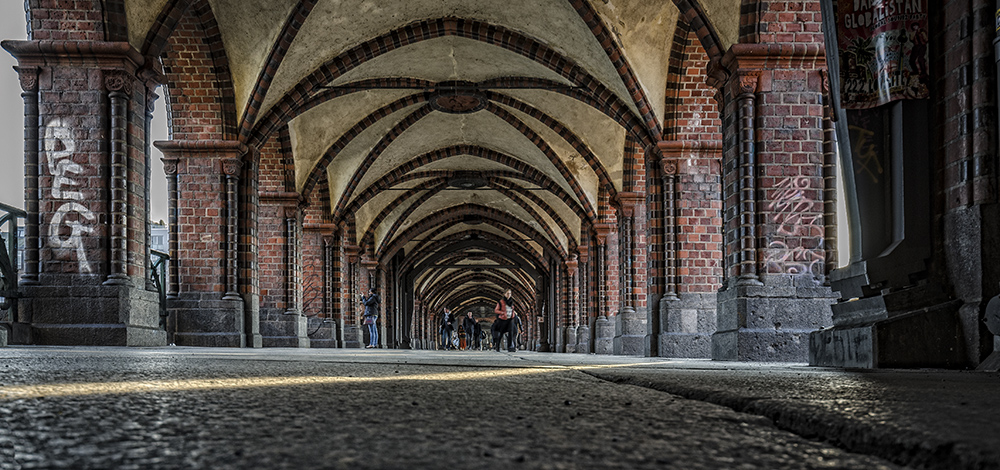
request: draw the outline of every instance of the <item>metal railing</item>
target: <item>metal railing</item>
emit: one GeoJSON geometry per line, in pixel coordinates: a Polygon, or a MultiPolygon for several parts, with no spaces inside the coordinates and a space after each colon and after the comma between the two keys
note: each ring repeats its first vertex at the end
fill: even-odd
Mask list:
{"type": "Polygon", "coordinates": [[[18,288],[19,268],[18,258],[20,239],[18,219],[25,219],[27,215],[25,211],[5,204],[0,203],[0,234],[6,230],[6,237],[0,236],[0,325],[10,330],[13,323],[18,321],[18,300],[20,293],[18,288]]]}
{"type": "Polygon", "coordinates": [[[167,263],[171,257],[166,253],[150,249],[151,271],[151,279],[158,293],[159,305],[160,326],[170,334],[167,324],[167,319],[168,315],[167,308],[166,275],[167,263]]]}

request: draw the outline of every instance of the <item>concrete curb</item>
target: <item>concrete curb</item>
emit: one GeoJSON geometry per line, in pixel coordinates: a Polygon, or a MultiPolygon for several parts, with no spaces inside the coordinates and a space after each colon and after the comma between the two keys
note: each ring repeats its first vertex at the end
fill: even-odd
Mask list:
{"type": "Polygon", "coordinates": [[[628,377],[624,375],[587,370],[587,374],[613,383],[631,385],[652,389],[689,399],[707,402],[727,407],[736,411],[767,417],[778,427],[810,439],[825,441],[851,452],[881,457],[897,464],[919,468],[948,470],[961,469],[973,470],[1000,469],[1000,451],[983,449],[944,439],[940,436],[886,423],[876,426],[799,400],[777,399],[746,395],[727,390],[708,389],[656,382],[628,377]]]}

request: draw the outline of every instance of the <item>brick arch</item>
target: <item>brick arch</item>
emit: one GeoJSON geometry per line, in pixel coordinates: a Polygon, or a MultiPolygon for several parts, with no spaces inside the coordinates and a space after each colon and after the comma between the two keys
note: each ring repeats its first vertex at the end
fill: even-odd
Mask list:
{"type": "Polygon", "coordinates": [[[401,268],[401,272],[412,268],[417,264],[440,249],[444,245],[453,243],[460,240],[469,235],[475,235],[494,244],[513,252],[530,255],[528,259],[535,263],[535,267],[545,267],[544,259],[536,252],[514,240],[522,235],[505,226],[493,227],[510,236],[511,239],[502,238],[490,232],[473,229],[467,229],[441,239],[436,239],[437,235],[451,227],[443,224],[425,236],[425,241],[420,243],[411,253],[429,253],[425,256],[407,256],[401,268]]]}
{"type": "MultiPolygon", "coordinates": [[[[400,226],[409,216],[414,211],[424,203],[447,186],[447,182],[443,180],[434,187],[429,187],[427,192],[411,203],[392,225],[387,232],[383,241],[383,247],[386,240],[391,240],[400,226]]],[[[559,248],[559,252],[565,257],[565,252],[558,243],[558,238],[549,226],[532,207],[519,198],[516,198],[511,192],[493,188],[509,198],[516,204],[528,213],[534,219],[538,222],[551,244],[559,248]]],[[[374,237],[372,232],[374,225],[370,225],[364,236],[366,240],[374,237]]],[[[569,240],[573,241],[573,237],[564,224],[560,227],[566,230],[565,234],[569,240]]],[[[513,219],[513,216],[504,215],[513,219]]],[[[383,213],[388,213],[384,208],[383,213]]],[[[377,254],[382,250],[377,250],[377,254]]]]}
{"type": "MultiPolygon", "coordinates": [[[[258,135],[262,129],[275,128],[277,122],[286,122],[298,114],[297,108],[322,87],[361,64],[378,57],[393,50],[423,41],[448,36],[454,36],[483,42],[515,53],[544,66],[585,90],[599,102],[605,103],[606,109],[600,110],[606,114],[615,115],[612,109],[626,107],[622,101],[595,78],[578,65],[547,46],[518,32],[500,26],[469,19],[448,17],[427,20],[407,25],[361,44],[326,62],[310,75],[304,78],[263,115],[260,121],[254,123],[254,130],[244,137],[248,143],[260,139],[258,135]]],[[[659,125],[653,121],[654,126],[644,130],[652,141],[660,141],[659,125]]],[[[618,123],[627,129],[631,128],[628,121],[618,123]]],[[[648,110],[649,106],[643,102],[638,108],[648,110]]],[[[641,99],[641,89],[636,88],[639,93],[641,99]]]]}
{"type": "MultiPolygon", "coordinates": [[[[355,138],[372,125],[395,112],[415,104],[427,101],[423,94],[415,94],[404,97],[378,109],[359,121],[326,150],[323,155],[315,164],[307,177],[301,193],[307,197],[320,180],[325,180],[326,168],[339,153],[355,138]]],[[[429,106],[423,106],[403,119],[394,129],[399,128],[402,124],[408,127],[430,112],[429,106]]],[[[356,172],[349,185],[357,185],[360,179],[356,172]]],[[[340,201],[337,208],[342,210],[340,201]]],[[[343,217],[336,217],[338,220],[343,217]]]]}
{"type": "Polygon", "coordinates": [[[529,165],[506,154],[482,147],[462,144],[435,150],[416,157],[391,170],[366,188],[352,200],[344,210],[345,214],[353,214],[364,204],[380,192],[402,182],[424,177],[446,170],[438,170],[414,173],[413,170],[433,162],[458,155],[469,155],[500,163],[512,168],[513,172],[491,173],[491,175],[527,181],[537,185],[556,195],[582,219],[591,221],[594,213],[588,213],[559,185],[546,175],[529,165]]]}
{"type": "Polygon", "coordinates": [[[433,283],[428,292],[422,292],[424,298],[428,299],[432,304],[445,305],[451,303],[453,299],[467,296],[459,295],[456,290],[459,286],[468,282],[479,282],[485,284],[489,284],[505,286],[511,286],[513,292],[522,289],[527,290],[529,286],[525,286],[518,282],[514,282],[510,275],[495,269],[485,269],[483,272],[470,274],[461,278],[456,278],[445,281],[442,283],[433,283]]]}
{"type": "Polygon", "coordinates": [[[104,0],[101,2],[104,26],[105,41],[118,42],[128,42],[128,26],[125,7],[125,0],[104,0]]]}
{"type": "Polygon", "coordinates": [[[250,133],[255,119],[263,100],[289,48],[314,7],[319,0],[299,0],[285,21],[281,32],[272,47],[249,96],[246,107],[243,111],[240,121],[240,140],[245,142],[247,137],[250,133]]]}
{"type": "Polygon", "coordinates": [[[158,15],[152,26],[148,32],[140,49],[140,53],[144,56],[149,57],[159,57],[163,52],[167,45],[168,39],[175,29],[180,20],[185,14],[195,0],[168,0],[158,15]]]}
{"type": "Polygon", "coordinates": [[[693,40],[696,34],[682,18],[678,18],[668,68],[664,132],[664,140],[721,141],[721,120],[719,116],[718,104],[715,99],[715,90],[707,84],[706,70],[711,59],[698,42],[693,40]],[[690,116],[693,111],[707,109],[711,111],[701,121],[702,129],[685,133],[682,129],[690,127],[690,116]],[[688,70],[697,70],[696,74],[689,73],[688,70]],[[709,133],[709,128],[715,132],[709,133]]]}
{"type": "Polygon", "coordinates": [[[221,35],[213,13],[207,0],[195,0],[178,19],[170,35],[166,37],[161,57],[167,87],[169,119],[174,140],[236,140],[235,96],[221,35]],[[193,65],[175,64],[174,48],[188,50],[200,63],[193,65]],[[181,35],[199,39],[182,44],[177,40],[181,35]],[[191,93],[197,86],[208,91],[202,95],[191,93]],[[194,74],[188,72],[188,68],[202,68],[207,69],[194,74]],[[193,109],[198,106],[207,107],[208,111],[193,109]]]}
{"type": "MultiPolygon", "coordinates": [[[[432,111],[429,106],[423,106],[412,113],[398,123],[383,137],[379,141],[360,164],[339,199],[334,209],[334,220],[341,218],[347,205],[353,197],[355,191],[364,175],[374,162],[391,143],[407,129],[432,111]]],[[[567,181],[580,203],[586,207],[589,214],[593,214],[593,210],[575,177],[568,169],[559,157],[542,138],[517,118],[490,102],[485,109],[495,114],[519,131],[548,157],[550,161],[567,181]]],[[[308,180],[310,182],[319,177],[316,171],[317,165],[308,180]]],[[[311,188],[306,187],[304,193],[311,188]]],[[[613,187],[608,190],[614,191],[613,187]]]]}
{"type": "Polygon", "coordinates": [[[611,178],[603,164],[583,141],[573,132],[555,118],[527,104],[512,97],[491,91],[488,95],[491,100],[522,112],[536,119],[566,140],[587,162],[590,167],[596,174],[601,185],[609,186],[613,190],[611,178]]]}
{"type": "Polygon", "coordinates": [[[533,239],[542,246],[543,252],[558,253],[562,259],[566,259],[566,253],[559,246],[554,245],[539,232],[522,221],[511,216],[501,211],[475,204],[464,204],[451,207],[426,218],[415,224],[402,233],[390,244],[379,248],[376,252],[377,259],[387,259],[396,253],[411,239],[433,227],[447,224],[460,223],[465,215],[478,215],[490,220],[497,222],[502,226],[506,225],[533,239]]]}
{"type": "MultiPolygon", "coordinates": [[[[691,30],[697,35],[702,47],[708,55],[710,60],[720,60],[725,52],[721,46],[721,42],[707,15],[698,0],[673,0],[681,15],[689,26],[691,30]]],[[[743,24],[744,8],[741,7],[741,24],[743,24]]],[[[744,5],[747,1],[755,2],[758,0],[743,0],[744,5]]]]}
{"type": "MultiPolygon", "coordinates": [[[[590,203],[575,177],[569,170],[565,164],[543,138],[532,130],[529,126],[513,115],[493,103],[488,103],[485,109],[499,117],[517,130],[536,146],[550,161],[556,168],[567,182],[580,202],[585,208],[589,214],[595,214],[593,207],[590,203]]],[[[612,185],[600,185],[599,188],[603,188],[613,193],[617,193],[612,185]]]]}

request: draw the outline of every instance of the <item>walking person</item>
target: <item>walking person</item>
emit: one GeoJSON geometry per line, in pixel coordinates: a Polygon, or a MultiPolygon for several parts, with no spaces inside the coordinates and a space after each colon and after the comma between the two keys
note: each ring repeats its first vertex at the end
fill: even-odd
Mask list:
{"type": "Polygon", "coordinates": [[[465,345],[465,349],[468,350],[478,347],[479,339],[477,334],[476,336],[476,329],[477,323],[473,315],[472,311],[468,311],[466,317],[463,318],[463,328],[465,332],[466,341],[465,345]]]}
{"type": "Polygon", "coordinates": [[[500,352],[500,338],[507,333],[507,350],[510,352],[515,352],[514,341],[513,335],[511,329],[512,319],[515,315],[514,302],[512,298],[512,291],[509,289],[505,291],[504,295],[497,303],[493,312],[498,316],[494,323],[495,328],[494,337],[494,350],[500,352]]]}
{"type": "Polygon", "coordinates": [[[374,289],[369,289],[368,296],[362,295],[361,300],[364,306],[363,323],[367,326],[369,333],[369,342],[366,348],[375,348],[378,346],[379,334],[378,336],[377,320],[379,311],[380,297],[375,293],[374,289]]]}
{"type": "Polygon", "coordinates": [[[452,349],[451,333],[454,327],[452,323],[453,319],[450,310],[445,307],[441,317],[440,329],[441,337],[441,348],[447,350],[452,349]]]}

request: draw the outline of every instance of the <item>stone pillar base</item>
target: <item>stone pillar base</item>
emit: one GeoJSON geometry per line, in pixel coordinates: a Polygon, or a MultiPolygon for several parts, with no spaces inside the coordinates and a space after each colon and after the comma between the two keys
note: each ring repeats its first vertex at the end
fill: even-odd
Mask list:
{"type": "Polygon", "coordinates": [[[556,327],[555,340],[555,347],[554,352],[561,353],[566,352],[566,343],[565,339],[566,333],[567,328],[559,326],[561,327],[556,327]]]}
{"type": "Polygon", "coordinates": [[[586,354],[591,352],[590,328],[586,325],[582,325],[577,328],[576,337],[576,346],[574,352],[577,353],[586,354]]]}
{"type": "Polygon", "coordinates": [[[174,334],[175,344],[182,346],[223,347],[246,347],[246,338],[244,331],[244,304],[242,299],[223,300],[218,293],[183,293],[168,301],[168,313],[175,318],[176,330],[174,334]]]}
{"type": "Polygon", "coordinates": [[[597,319],[595,324],[596,334],[594,349],[596,354],[614,354],[614,342],[615,324],[606,317],[602,316],[597,319]]]}
{"type": "Polygon", "coordinates": [[[316,317],[307,318],[307,332],[310,348],[334,348],[338,347],[336,337],[336,323],[332,320],[326,318],[316,317]]]}
{"type": "Polygon", "coordinates": [[[660,325],[662,329],[659,336],[659,356],[663,357],[686,358],[712,358],[712,334],[717,330],[716,294],[706,294],[686,293],[681,295],[675,300],[660,300],[660,325]]]}
{"type": "Polygon", "coordinates": [[[830,307],[836,297],[829,287],[815,284],[811,278],[795,278],[789,275],[762,276],[763,285],[737,285],[732,280],[726,288],[718,292],[717,332],[712,335],[712,359],[733,361],[792,362],[807,362],[809,355],[809,336],[811,332],[832,324],[832,315],[830,307]]]}
{"type": "Polygon", "coordinates": [[[344,339],[343,348],[360,348],[364,347],[363,338],[363,332],[360,327],[353,325],[344,325],[344,339]]]}
{"type": "Polygon", "coordinates": [[[259,348],[263,347],[262,337],[260,331],[260,313],[259,296],[256,294],[241,294],[244,301],[244,316],[245,346],[251,348],[259,348]]]}
{"type": "Polygon", "coordinates": [[[307,335],[307,318],[297,313],[270,309],[261,312],[260,328],[263,347],[275,347],[306,348],[310,347],[310,341],[307,335]]]}
{"type": "Polygon", "coordinates": [[[101,276],[43,276],[39,286],[23,286],[26,298],[20,300],[20,308],[24,318],[31,318],[29,331],[24,331],[29,325],[15,325],[15,340],[19,337],[34,344],[57,345],[163,346],[167,344],[167,333],[160,325],[158,293],[145,290],[145,280],[134,279],[122,284],[104,285],[101,276]]]}
{"type": "Polygon", "coordinates": [[[891,317],[886,319],[853,325],[840,325],[814,332],[809,336],[809,364],[815,366],[866,368],[902,368],[923,367],[960,368],[968,364],[961,343],[963,331],[959,319],[958,311],[962,304],[961,300],[954,300],[917,311],[891,317]]]}
{"type": "Polygon", "coordinates": [[[565,353],[573,353],[576,351],[577,343],[576,334],[577,336],[577,328],[573,327],[568,327],[565,331],[565,353]]]}
{"type": "Polygon", "coordinates": [[[641,312],[631,308],[623,308],[615,318],[615,331],[613,345],[614,355],[640,356],[644,356],[646,351],[647,321],[645,312],[641,312]]]}

